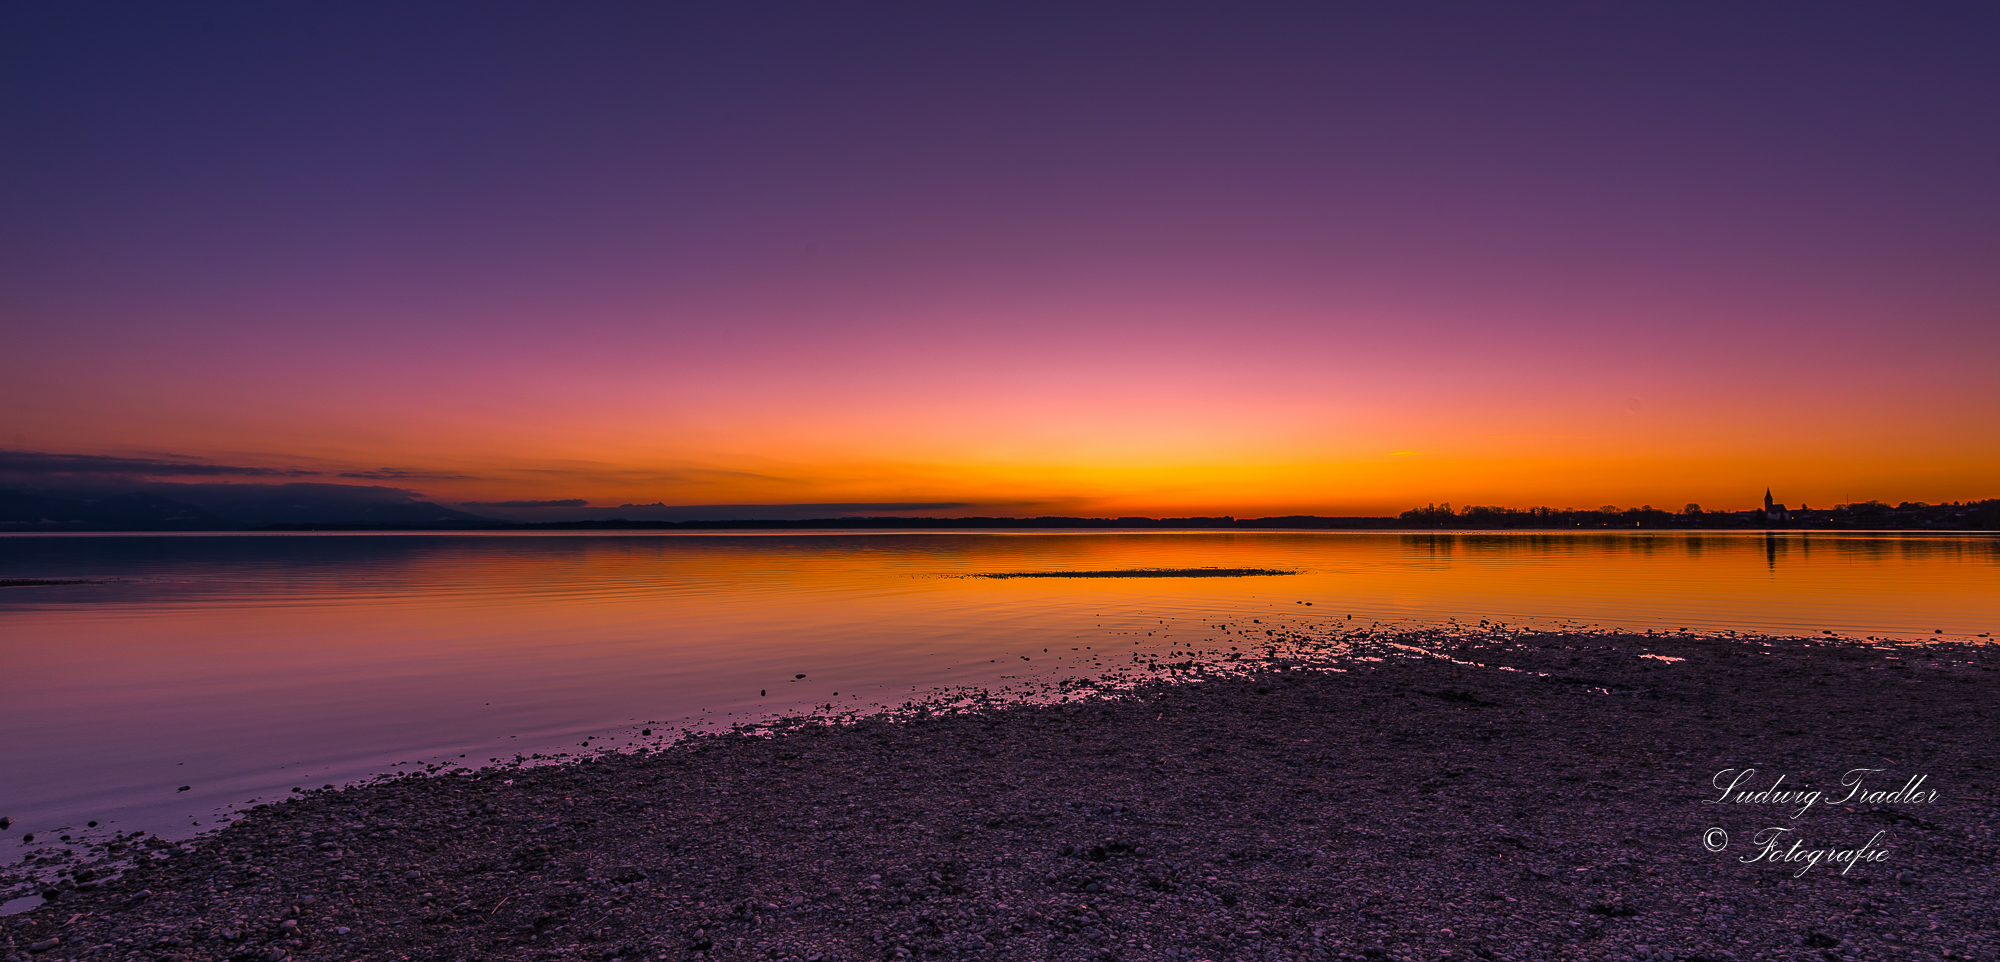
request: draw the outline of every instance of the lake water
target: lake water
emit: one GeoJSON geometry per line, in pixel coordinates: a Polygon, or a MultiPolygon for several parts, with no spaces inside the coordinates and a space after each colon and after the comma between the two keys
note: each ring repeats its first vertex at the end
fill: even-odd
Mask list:
{"type": "Polygon", "coordinates": [[[0,537],[0,579],[85,579],[99,584],[0,588],[0,815],[12,816],[0,862],[19,856],[21,836],[143,829],[171,837],[195,833],[243,803],[387,771],[628,747],[688,727],[756,720],[818,707],[861,711],[960,686],[1015,690],[1200,653],[1259,648],[1268,631],[1320,634],[1461,622],[1915,638],[1972,638],[2000,629],[2000,539],[1990,534],[1751,533],[1013,532],[1004,533],[534,534],[315,534],[0,537]],[[1229,578],[968,579],[979,573],[1204,567],[1288,569],[1297,575],[1229,578]]]}

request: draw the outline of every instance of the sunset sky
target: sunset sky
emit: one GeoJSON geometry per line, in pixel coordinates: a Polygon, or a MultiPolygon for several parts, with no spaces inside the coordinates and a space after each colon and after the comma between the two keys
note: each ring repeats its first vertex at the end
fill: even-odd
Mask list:
{"type": "Polygon", "coordinates": [[[1374,514],[1427,503],[1745,508],[1769,485],[1783,502],[1959,500],[2000,494],[2000,5],[1425,5],[457,4],[9,4],[0,37],[0,465],[19,487],[87,479],[374,483],[448,503],[581,499],[591,504],[941,504],[940,514],[1374,514]]]}

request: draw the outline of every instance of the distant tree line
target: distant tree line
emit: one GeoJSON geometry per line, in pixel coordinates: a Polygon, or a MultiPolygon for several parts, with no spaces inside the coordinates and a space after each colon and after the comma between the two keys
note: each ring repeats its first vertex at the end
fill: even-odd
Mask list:
{"type": "Polygon", "coordinates": [[[1633,528],[1702,528],[1899,529],[2000,530],[2000,499],[1934,504],[1907,501],[1893,506],[1875,500],[1838,505],[1830,509],[1790,509],[1777,519],[1768,518],[1761,508],[1744,511],[1706,511],[1692,502],[1675,512],[1644,505],[1634,509],[1609,505],[1591,509],[1537,507],[1529,508],[1470,506],[1455,511],[1449,503],[1431,504],[1402,512],[1397,518],[1403,527],[1472,529],[1633,528]]]}
{"type": "Polygon", "coordinates": [[[852,530],[1081,529],[1125,530],[1276,529],[1353,530],[1471,529],[1891,529],[2000,530],[2000,499],[1935,505],[1909,501],[1893,506],[1871,500],[1825,510],[1793,509],[1777,520],[1767,519],[1763,511],[1707,511],[1692,502],[1675,512],[1644,505],[1633,509],[1608,505],[1593,509],[1471,506],[1456,510],[1448,502],[1412,509],[1395,516],[1284,516],[1240,519],[1232,516],[1087,518],[1059,516],[1033,517],[849,517],[802,520],[741,519],[737,520],[665,521],[602,520],[528,523],[469,523],[402,527],[379,525],[270,525],[266,530],[397,530],[449,528],[500,530],[852,530]]]}

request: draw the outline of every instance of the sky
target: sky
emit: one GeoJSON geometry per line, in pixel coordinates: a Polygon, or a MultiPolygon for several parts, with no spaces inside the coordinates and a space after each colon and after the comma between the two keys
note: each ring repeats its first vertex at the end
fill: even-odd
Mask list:
{"type": "Polygon", "coordinates": [[[390,484],[445,504],[819,505],[902,514],[1262,515],[1390,513],[1423,503],[1748,508],[1767,488],[1791,504],[2000,497],[2000,110],[2000,8],[1987,4],[1610,5],[100,4],[8,4],[0,22],[0,454],[17,486],[88,480],[390,484]]]}

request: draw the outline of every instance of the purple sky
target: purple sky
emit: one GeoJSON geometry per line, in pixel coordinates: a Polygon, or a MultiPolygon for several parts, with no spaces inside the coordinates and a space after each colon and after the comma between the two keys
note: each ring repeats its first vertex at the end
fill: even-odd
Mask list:
{"type": "Polygon", "coordinates": [[[2000,87],[2000,8],[1989,5],[1338,8],[793,6],[15,5],[0,17],[0,334],[0,448],[57,454],[195,458],[289,470],[389,469],[438,476],[427,497],[690,503],[930,501],[1088,511],[1349,512],[1432,502],[1744,505],[1768,483],[1808,500],[1989,497],[2000,470],[2000,87]]]}

